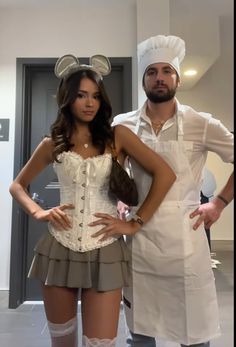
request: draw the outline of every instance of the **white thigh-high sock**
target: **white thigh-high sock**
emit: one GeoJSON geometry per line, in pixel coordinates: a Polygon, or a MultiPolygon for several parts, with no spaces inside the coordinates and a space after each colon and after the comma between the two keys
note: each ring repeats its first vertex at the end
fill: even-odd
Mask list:
{"type": "Polygon", "coordinates": [[[116,342],[116,338],[112,339],[106,339],[90,338],[86,337],[88,336],[83,335],[82,340],[82,347],[115,347],[116,342]]]}
{"type": "Polygon", "coordinates": [[[78,347],[78,328],[77,317],[75,317],[65,323],[61,324],[59,324],[53,323],[48,321],[48,328],[50,333],[52,345],[50,346],[55,347],[78,347]]]}

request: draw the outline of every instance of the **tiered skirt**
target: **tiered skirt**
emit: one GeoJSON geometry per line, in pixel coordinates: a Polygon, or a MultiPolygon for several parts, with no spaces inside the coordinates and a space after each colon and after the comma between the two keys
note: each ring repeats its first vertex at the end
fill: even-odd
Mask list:
{"type": "Polygon", "coordinates": [[[131,256],[122,236],[116,241],[109,245],[101,248],[86,252],[76,252],[65,247],[61,244],[47,231],[38,242],[34,250],[35,254],[29,272],[28,278],[36,278],[42,281],[45,285],[54,286],[74,288],[93,288],[99,291],[106,291],[129,286],[130,282],[130,272],[128,264],[131,256]]]}

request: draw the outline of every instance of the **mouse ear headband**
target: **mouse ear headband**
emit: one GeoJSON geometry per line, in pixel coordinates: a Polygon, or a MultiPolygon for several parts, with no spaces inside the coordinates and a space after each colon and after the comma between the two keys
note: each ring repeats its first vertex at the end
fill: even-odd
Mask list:
{"type": "Polygon", "coordinates": [[[89,60],[89,65],[84,64],[80,64],[79,59],[74,56],[70,54],[63,56],[57,60],[54,70],[56,77],[63,79],[68,77],[73,73],[77,71],[86,69],[95,71],[100,77],[102,79],[103,76],[108,75],[111,71],[111,66],[110,62],[108,58],[102,55],[96,55],[92,56],[89,60]]]}

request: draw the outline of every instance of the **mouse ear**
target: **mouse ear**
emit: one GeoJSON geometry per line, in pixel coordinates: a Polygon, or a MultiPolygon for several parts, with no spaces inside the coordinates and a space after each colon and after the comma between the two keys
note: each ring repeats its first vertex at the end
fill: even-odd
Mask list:
{"type": "Polygon", "coordinates": [[[65,77],[68,73],[71,73],[71,71],[79,67],[79,60],[74,56],[70,54],[63,56],[57,60],[54,70],[55,76],[61,79],[65,77]]]}
{"type": "Polygon", "coordinates": [[[90,58],[90,65],[96,70],[103,76],[104,76],[108,75],[111,71],[111,66],[110,62],[108,58],[102,55],[95,55],[90,58]]]}

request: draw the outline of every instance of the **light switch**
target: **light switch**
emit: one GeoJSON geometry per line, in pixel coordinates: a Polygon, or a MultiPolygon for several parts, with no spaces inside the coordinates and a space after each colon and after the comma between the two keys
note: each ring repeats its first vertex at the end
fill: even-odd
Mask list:
{"type": "Polygon", "coordinates": [[[9,141],[9,119],[5,119],[1,118],[3,119],[0,118],[0,141],[9,141]]]}

